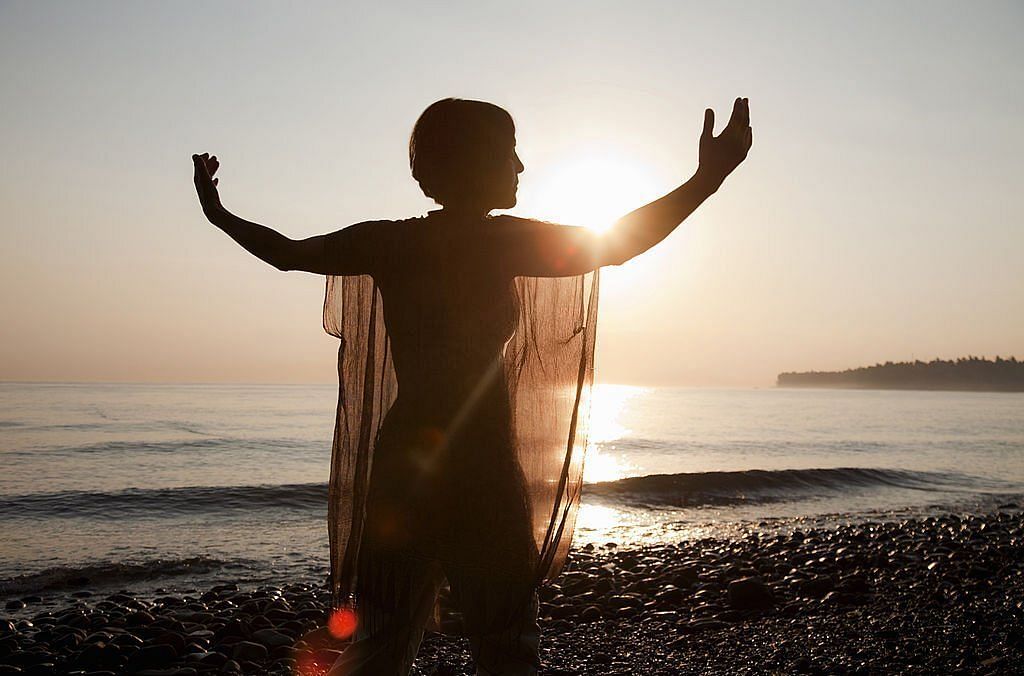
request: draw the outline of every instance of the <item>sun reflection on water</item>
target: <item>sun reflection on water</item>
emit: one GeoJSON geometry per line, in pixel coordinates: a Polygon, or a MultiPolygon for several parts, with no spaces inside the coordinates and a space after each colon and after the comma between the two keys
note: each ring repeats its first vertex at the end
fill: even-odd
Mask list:
{"type": "Polygon", "coordinates": [[[581,531],[589,531],[601,533],[605,533],[621,523],[623,514],[618,510],[608,506],[584,503],[580,508],[577,518],[577,528],[581,531]]]}
{"type": "Polygon", "coordinates": [[[655,512],[640,508],[611,506],[604,504],[589,502],[584,499],[577,516],[575,536],[573,542],[574,547],[592,546],[601,547],[608,543],[640,545],[653,545],[684,542],[709,537],[742,537],[749,528],[739,525],[716,521],[714,517],[673,508],[655,512]]]}
{"type": "Polygon", "coordinates": [[[624,478],[637,468],[613,454],[614,450],[591,445],[587,453],[584,466],[584,483],[614,481],[624,478]]]}
{"type": "Polygon", "coordinates": [[[613,481],[637,474],[639,468],[625,460],[620,453],[616,452],[613,442],[629,434],[631,430],[622,425],[620,421],[623,410],[628,401],[645,392],[645,388],[621,385],[599,384],[594,386],[591,404],[588,446],[584,464],[584,481],[588,483],[613,481]]]}

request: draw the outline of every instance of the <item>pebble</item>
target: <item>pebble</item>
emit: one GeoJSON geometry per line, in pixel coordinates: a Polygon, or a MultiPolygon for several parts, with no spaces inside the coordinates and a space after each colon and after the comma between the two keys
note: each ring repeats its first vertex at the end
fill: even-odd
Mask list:
{"type": "Polygon", "coordinates": [[[241,641],[236,643],[232,652],[232,658],[239,662],[244,662],[249,661],[258,662],[266,659],[269,653],[268,649],[264,645],[248,641],[241,641]]]}
{"type": "Polygon", "coordinates": [[[291,646],[294,641],[288,636],[273,629],[262,629],[252,633],[252,639],[269,649],[286,646],[291,646]]]}
{"type": "Polygon", "coordinates": [[[728,600],[731,607],[740,610],[762,610],[771,607],[776,602],[773,593],[761,578],[750,576],[731,581],[728,587],[728,600]]]}

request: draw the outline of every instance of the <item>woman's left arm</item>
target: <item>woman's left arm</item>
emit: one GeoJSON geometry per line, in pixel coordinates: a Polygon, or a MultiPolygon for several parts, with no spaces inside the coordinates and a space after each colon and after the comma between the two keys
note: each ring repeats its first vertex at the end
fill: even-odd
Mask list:
{"type": "Polygon", "coordinates": [[[737,98],[730,120],[720,135],[713,136],[714,112],[707,108],[699,148],[699,167],[692,178],[661,198],[637,209],[620,219],[602,236],[586,228],[535,222],[528,223],[516,233],[515,241],[505,249],[504,255],[515,275],[530,276],[574,276],[606,265],[619,265],[648,250],[663,240],[699,206],[719,188],[724,180],[746,157],[752,143],[752,131],[749,125],[749,110],[746,99],[737,98]]]}
{"type": "Polygon", "coordinates": [[[606,258],[613,264],[620,264],[646,251],[663,240],[699,206],[719,188],[727,176],[744,161],[752,144],[752,132],[749,122],[749,109],[747,99],[737,98],[728,124],[719,136],[714,136],[714,112],[710,108],[705,111],[704,125],[699,144],[699,163],[697,171],[691,179],[663,197],[632,212],[621,219],[606,233],[604,245],[606,258]]]}

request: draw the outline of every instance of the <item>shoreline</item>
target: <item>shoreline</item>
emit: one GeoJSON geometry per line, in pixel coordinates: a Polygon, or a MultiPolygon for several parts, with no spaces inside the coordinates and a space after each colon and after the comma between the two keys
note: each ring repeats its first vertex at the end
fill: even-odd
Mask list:
{"type": "MultiPolygon", "coordinates": [[[[708,538],[667,545],[599,547],[588,545],[574,551],[557,583],[540,589],[543,674],[568,675],[795,673],[1010,673],[1024,670],[1024,514],[1014,503],[997,510],[965,515],[948,514],[893,522],[873,521],[771,534],[750,533],[736,539],[708,538]]],[[[246,588],[225,579],[225,583],[184,595],[147,597],[74,591],[60,609],[33,614],[31,596],[26,609],[8,608],[0,625],[0,674],[127,673],[186,676],[206,673],[317,674],[342,647],[323,630],[330,601],[325,587],[303,583],[274,587],[246,588]]],[[[428,633],[412,673],[422,676],[472,673],[465,639],[428,633]]]]}

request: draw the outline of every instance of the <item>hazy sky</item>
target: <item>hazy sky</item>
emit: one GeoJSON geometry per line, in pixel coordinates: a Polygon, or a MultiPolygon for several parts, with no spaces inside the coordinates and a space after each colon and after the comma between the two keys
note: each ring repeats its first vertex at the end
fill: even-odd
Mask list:
{"type": "Polygon", "coordinates": [[[779,371],[842,368],[886,360],[1024,353],[1024,208],[1019,197],[1024,171],[1024,4],[1009,3],[769,3],[587,2],[573,3],[116,3],[0,3],[0,313],[0,379],[333,382],[336,342],[319,328],[324,279],[302,273],[281,273],[248,255],[203,218],[193,192],[190,154],[209,150],[222,160],[221,194],[228,209],[299,238],[364,220],[418,215],[433,207],[409,176],[406,151],[411,124],[426,105],[447,95],[490,100],[511,110],[524,163],[517,214],[565,219],[630,209],[686,180],[694,170],[702,110],[711,105],[723,124],[734,96],[749,96],[755,140],[750,157],[722,189],[661,246],[604,276],[597,363],[599,381],[696,385],[770,385],[779,371]]]}

